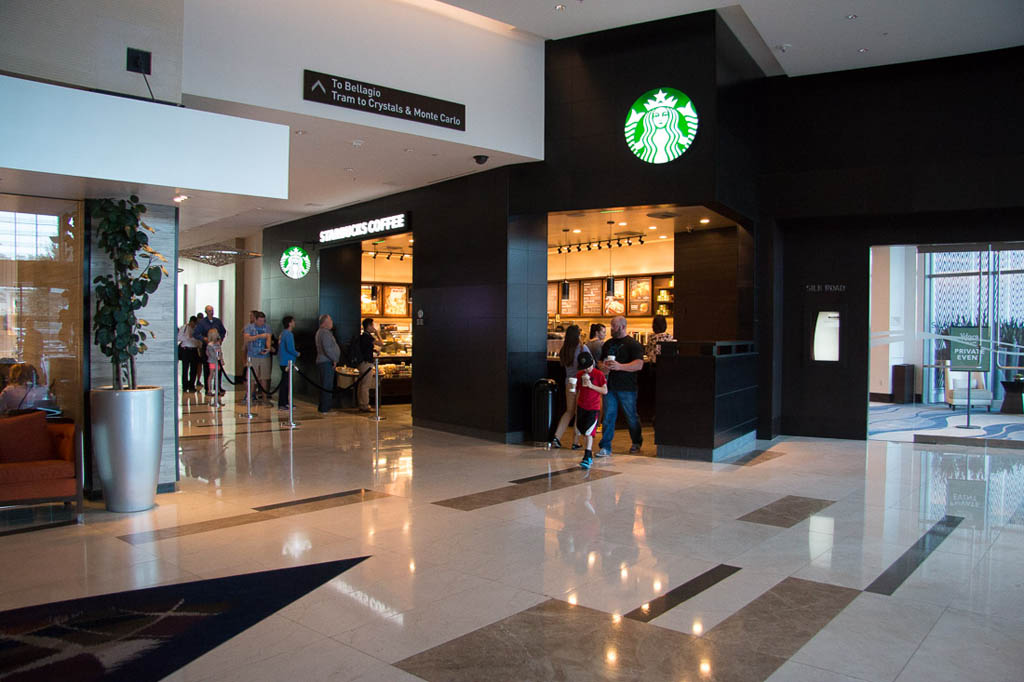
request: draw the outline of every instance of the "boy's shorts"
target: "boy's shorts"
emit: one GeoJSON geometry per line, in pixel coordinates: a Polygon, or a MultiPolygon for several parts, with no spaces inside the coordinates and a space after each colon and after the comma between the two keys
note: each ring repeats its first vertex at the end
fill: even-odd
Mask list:
{"type": "Polygon", "coordinates": [[[599,410],[589,410],[582,408],[578,408],[576,416],[576,428],[578,433],[585,436],[592,436],[595,432],[598,421],[599,414],[599,410]]]}

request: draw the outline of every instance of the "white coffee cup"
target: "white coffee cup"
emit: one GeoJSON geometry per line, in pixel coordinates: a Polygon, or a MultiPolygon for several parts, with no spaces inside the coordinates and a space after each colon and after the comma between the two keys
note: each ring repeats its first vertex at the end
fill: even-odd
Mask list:
{"type": "Polygon", "coordinates": [[[606,361],[609,361],[614,362],[616,357],[614,354],[610,354],[606,357],[606,361]]]}
{"type": "Polygon", "coordinates": [[[568,378],[569,392],[576,393],[577,380],[576,376],[568,378]]]}

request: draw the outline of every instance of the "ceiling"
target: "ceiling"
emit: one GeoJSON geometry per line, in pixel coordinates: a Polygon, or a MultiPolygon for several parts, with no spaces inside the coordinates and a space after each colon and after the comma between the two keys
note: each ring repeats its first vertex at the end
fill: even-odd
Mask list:
{"type": "Polygon", "coordinates": [[[719,228],[735,225],[735,222],[715,212],[700,206],[651,205],[625,208],[615,207],[599,210],[557,212],[548,215],[548,248],[594,244],[599,241],[623,239],[640,235],[646,240],[670,239],[677,232],[719,228]]]}
{"type": "Polygon", "coordinates": [[[740,3],[718,0],[470,0],[442,0],[449,4],[513,25],[518,29],[550,40],[712,9],[730,8],[722,16],[769,76],[778,73],[796,76],[860,68],[994,50],[1024,44],[1024,4],[1019,0],[798,0],[744,0],[740,3]],[[781,67],[781,72],[771,68],[771,57],[764,56],[765,47],[781,67]],[[749,24],[755,31],[749,32],[743,24],[749,24]]]}

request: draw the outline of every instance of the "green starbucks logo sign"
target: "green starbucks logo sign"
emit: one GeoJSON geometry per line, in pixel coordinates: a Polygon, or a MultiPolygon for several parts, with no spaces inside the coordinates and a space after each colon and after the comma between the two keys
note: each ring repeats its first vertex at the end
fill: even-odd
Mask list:
{"type": "Polygon", "coordinates": [[[626,142],[636,156],[647,163],[658,164],[667,163],[681,156],[692,144],[698,128],[698,115],[691,99],[684,93],[676,89],[665,87],[647,91],[637,99],[629,110],[624,127],[626,142]]]}
{"type": "Polygon", "coordinates": [[[285,250],[281,257],[280,266],[284,274],[288,277],[294,279],[299,279],[305,276],[309,272],[311,264],[310,256],[304,249],[298,246],[293,246],[285,250]]]}

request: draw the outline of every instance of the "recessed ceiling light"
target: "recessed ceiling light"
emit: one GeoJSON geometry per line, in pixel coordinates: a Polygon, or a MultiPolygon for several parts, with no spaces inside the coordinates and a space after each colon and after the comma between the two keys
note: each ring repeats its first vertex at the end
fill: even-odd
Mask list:
{"type": "Polygon", "coordinates": [[[702,224],[708,224],[711,222],[709,218],[702,218],[698,221],[702,224]]]}
{"type": "Polygon", "coordinates": [[[307,131],[299,129],[294,131],[294,134],[299,136],[304,135],[305,135],[307,131]]]}
{"type": "Polygon", "coordinates": [[[861,48],[857,51],[860,53],[866,53],[870,50],[867,48],[861,48]]]}
{"type": "Polygon", "coordinates": [[[356,147],[360,147],[364,144],[364,140],[360,139],[356,139],[352,140],[352,146],[356,147]]]}
{"type": "Polygon", "coordinates": [[[854,14],[849,14],[845,17],[849,20],[856,20],[858,17],[858,15],[854,14]]]}
{"type": "Polygon", "coordinates": [[[556,12],[557,11],[563,11],[566,9],[564,4],[556,4],[554,8],[556,12]]]}
{"type": "Polygon", "coordinates": [[[571,231],[576,234],[581,233],[582,230],[578,228],[573,230],[571,231]]]}
{"type": "Polygon", "coordinates": [[[176,203],[180,203],[188,199],[188,195],[180,194],[177,195],[173,197],[173,201],[176,203]]]}
{"type": "Polygon", "coordinates": [[[656,230],[658,226],[652,225],[647,228],[650,230],[656,230]]]}
{"type": "Polygon", "coordinates": [[[662,239],[667,239],[667,235],[660,235],[659,238],[662,239]]]}
{"type": "Polygon", "coordinates": [[[411,238],[407,241],[411,244],[414,243],[414,239],[411,238]]]}

